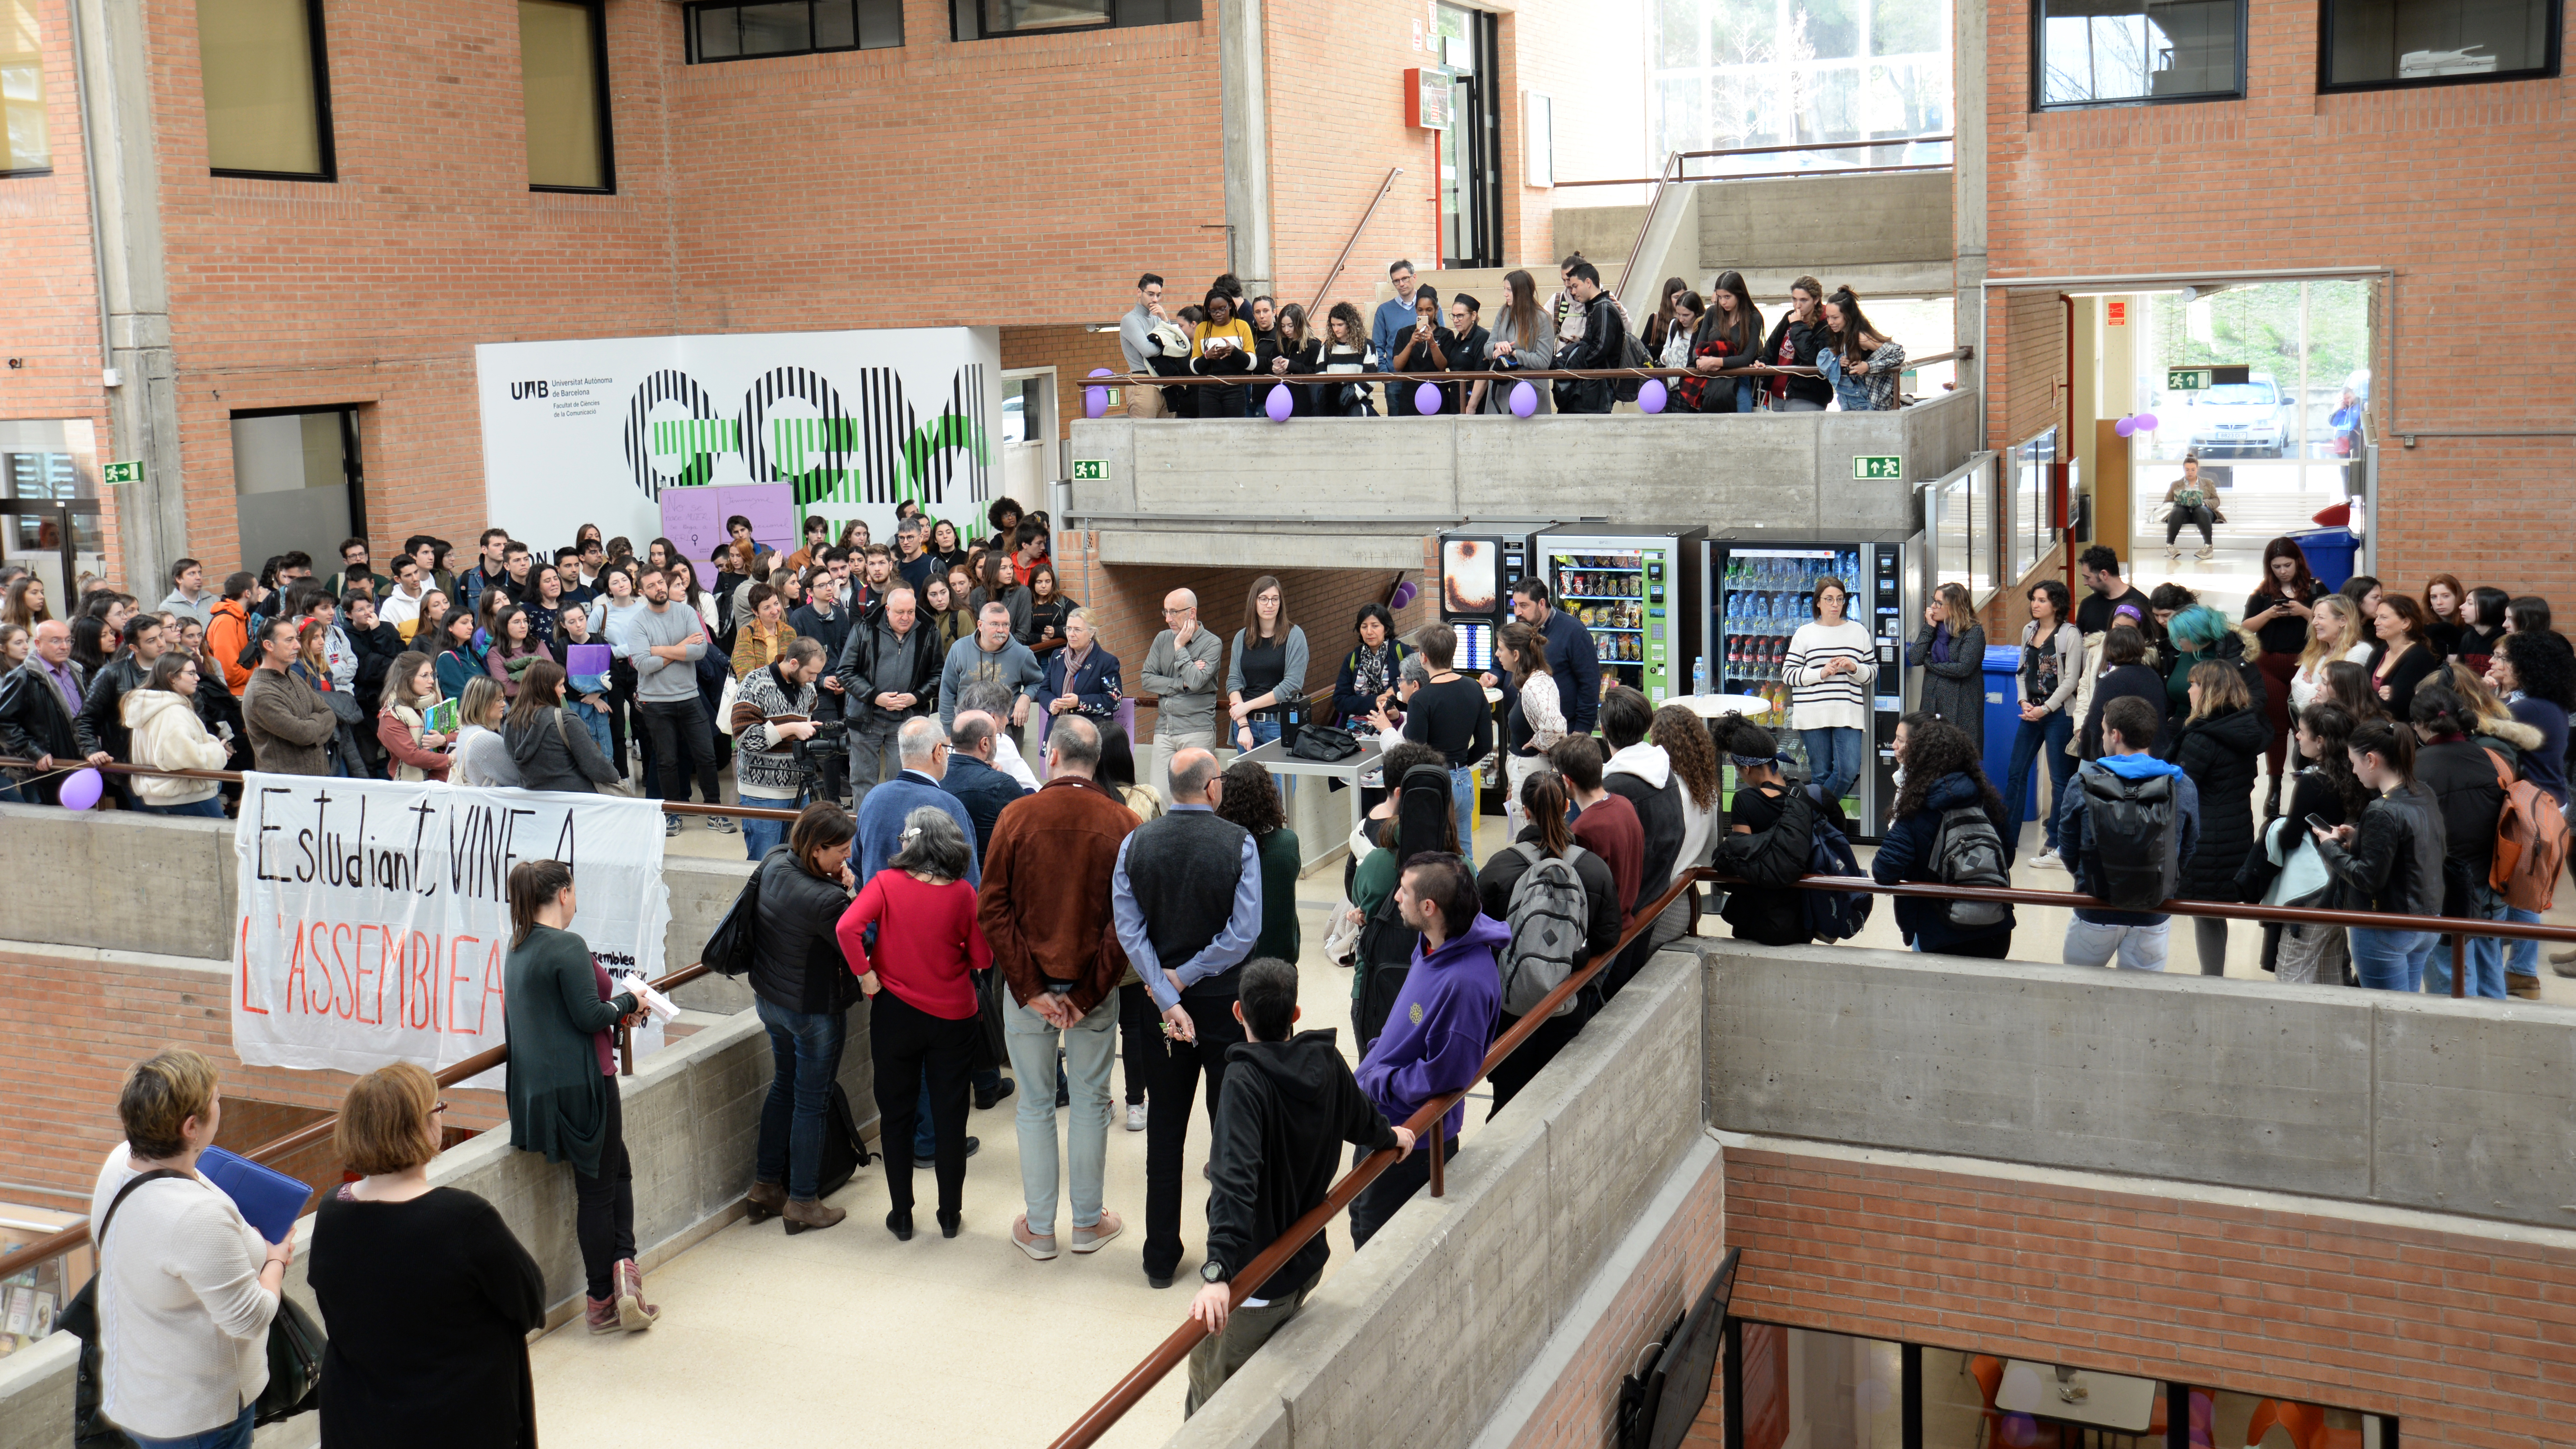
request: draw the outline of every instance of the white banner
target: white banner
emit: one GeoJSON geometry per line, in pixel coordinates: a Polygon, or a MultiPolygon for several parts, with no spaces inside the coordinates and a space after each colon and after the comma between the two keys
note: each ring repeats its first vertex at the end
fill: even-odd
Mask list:
{"type": "Polygon", "coordinates": [[[662,870],[664,834],[656,801],[620,797],[254,773],[247,776],[236,834],[238,899],[232,1016],[235,1049],[246,1064],[363,1072],[403,1059],[435,1071],[504,1042],[503,968],[512,935],[506,884],[512,867],[525,860],[560,859],[574,870],[577,914],[570,927],[610,971],[633,967],[660,976],[670,907],[662,870]]]}
{"type": "Polygon", "coordinates": [[[995,492],[1002,411],[998,328],[954,327],[682,336],[485,344],[475,348],[489,520],[550,552],[588,522],[633,541],[639,554],[660,529],[659,499],[665,490],[716,484],[793,484],[797,516],[821,515],[835,524],[864,517],[878,542],[891,542],[895,507],[911,497],[935,517],[979,520],[995,492]]]}

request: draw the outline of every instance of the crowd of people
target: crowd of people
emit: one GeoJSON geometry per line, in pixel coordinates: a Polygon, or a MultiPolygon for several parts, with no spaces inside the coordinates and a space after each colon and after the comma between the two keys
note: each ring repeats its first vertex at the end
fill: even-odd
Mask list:
{"type": "MultiPolygon", "coordinates": [[[[1198,303],[1167,308],[1165,279],[1149,271],[1138,278],[1136,305],[1119,319],[1119,344],[1130,378],[1130,417],[1230,418],[1273,412],[1272,393],[1284,392],[1290,416],[1348,417],[1511,412],[1516,375],[1534,371],[1656,368],[1688,371],[1670,387],[1666,411],[1701,413],[1897,409],[1906,350],[1870,324],[1854,291],[1801,276],[1791,285],[1789,305],[1768,330],[1739,270],[1716,273],[1703,293],[1680,276],[1665,280],[1652,314],[1640,323],[1628,304],[1604,287],[1596,265],[1576,252],[1560,263],[1560,287],[1542,304],[1530,271],[1510,270],[1489,322],[1483,300],[1461,291],[1444,302],[1407,259],[1389,264],[1393,296],[1368,317],[1351,301],[1336,302],[1317,320],[1303,304],[1250,296],[1231,272],[1214,279],[1198,303]],[[1490,373],[1474,380],[1379,385],[1336,375],[1490,373]],[[1153,385],[1153,377],[1217,379],[1206,383],[1153,385]]],[[[1541,379],[1531,411],[1602,414],[1639,397],[1640,379],[1541,379]]]]}

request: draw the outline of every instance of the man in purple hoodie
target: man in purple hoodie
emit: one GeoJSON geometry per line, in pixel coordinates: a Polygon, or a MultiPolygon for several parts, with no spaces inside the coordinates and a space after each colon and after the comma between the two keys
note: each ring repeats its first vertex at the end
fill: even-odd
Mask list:
{"type": "MultiPolygon", "coordinates": [[[[1405,983],[1355,1075],[1363,1092],[1391,1123],[1402,1125],[1434,1097],[1465,1089],[1474,1081],[1493,1038],[1501,994],[1496,955],[1511,940],[1508,924],[1482,915],[1472,873],[1455,855],[1425,853],[1405,862],[1395,899],[1404,923],[1422,933],[1405,983]]],[[[1429,1178],[1430,1158],[1417,1152],[1392,1167],[1355,1198],[1349,1211],[1354,1249],[1361,1247],[1429,1178]]],[[[1441,1145],[1444,1159],[1455,1154],[1465,1111],[1461,1102],[1443,1117],[1441,1145]]]]}

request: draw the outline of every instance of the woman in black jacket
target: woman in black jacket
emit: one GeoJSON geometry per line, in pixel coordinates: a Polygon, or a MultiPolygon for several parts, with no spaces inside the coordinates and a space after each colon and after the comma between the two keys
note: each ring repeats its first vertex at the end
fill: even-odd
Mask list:
{"type": "MultiPolygon", "coordinates": [[[[2230,902],[2242,900],[2237,878],[2255,842],[2251,794],[2266,745],[2266,726],[2260,707],[2251,700],[2240,665],[2225,660],[2207,660],[2192,667],[2187,686],[2189,714],[2166,754],[2197,787],[2200,810],[2199,841],[2181,876],[2178,898],[2230,902]]],[[[2221,918],[2194,917],[2194,932],[2202,976],[2224,976],[2229,924],[2221,918]]]]}
{"type": "MultiPolygon", "coordinates": [[[[2314,702],[2297,714],[2293,743],[2302,766],[2288,789],[2286,813],[2273,817],[2264,827],[2266,847],[2282,866],[2262,895],[2263,904],[2322,907],[2332,898],[2333,882],[2324,872],[2307,824],[2312,818],[2333,827],[2357,818],[2369,798],[2351,771],[2347,745],[2356,723],[2348,711],[2330,703],[2314,702]]],[[[2264,928],[2266,960],[2282,984],[2344,984],[2348,965],[2345,928],[2339,926],[2266,924],[2264,928]]]]}
{"type": "Polygon", "coordinates": [[[502,725],[503,740],[520,771],[522,785],[527,789],[576,793],[597,793],[597,786],[615,783],[619,775],[599,749],[586,726],[563,707],[562,691],[567,678],[562,667],[550,658],[540,658],[528,668],[502,725]]]}
{"type": "Polygon", "coordinates": [[[1926,607],[1922,628],[1906,653],[1906,664],[1924,668],[1921,707],[1964,733],[1972,745],[1982,751],[1984,708],[1983,674],[1986,637],[1966,588],[1956,583],[1944,583],[1936,592],[1934,601],[1926,607]]]}
{"type": "MultiPolygon", "coordinates": [[[[1940,882],[1939,847],[1944,815],[1952,810],[1979,809],[1998,833],[2007,872],[2015,850],[2004,801],[1983,771],[1979,748],[1960,730],[1944,719],[1902,722],[1900,755],[1906,779],[1891,809],[1891,821],[1871,864],[1873,878],[1883,883],[1940,882]]],[[[1998,905],[1999,919],[1987,924],[1953,924],[1950,902],[1900,895],[1893,902],[1901,937],[1917,951],[1994,959],[2006,957],[2016,922],[2011,905],[1998,905]]]]}
{"type": "MultiPolygon", "coordinates": [[[[1482,913],[1508,923],[1513,891],[1539,858],[1570,858],[1588,904],[1584,938],[1573,960],[1577,971],[1617,945],[1623,914],[1609,865],[1598,856],[1575,845],[1567,818],[1571,790],[1562,776],[1544,768],[1521,779],[1518,804],[1528,821],[1513,842],[1493,854],[1476,877],[1482,913]]],[[[1600,1004],[1598,988],[1589,986],[1572,998],[1572,1010],[1550,1018],[1516,1051],[1499,1064],[1489,1081],[1495,1098],[1488,1117],[1496,1113],[1578,1033],[1600,1004]]],[[[1506,1011],[1499,1014],[1492,1033],[1497,1038],[1521,1019],[1506,1011]]]]}
{"type": "Polygon", "coordinates": [[[1403,662],[1413,651],[1396,636],[1392,615],[1382,604],[1368,603],[1359,608],[1354,627],[1359,642],[1340,669],[1335,686],[1335,722],[1346,728],[1364,720],[1382,705],[1393,705],[1403,662]]]}
{"type": "Polygon", "coordinates": [[[2147,648],[2143,634],[2136,629],[2121,624],[2107,631],[2102,650],[2104,667],[2096,680],[2088,709],[2076,740],[2076,753],[2083,760],[2097,759],[2102,753],[2102,714],[2109,700],[2126,695],[2142,698],[2153,706],[2161,720],[2167,715],[2167,692],[2164,679],[2144,663],[2147,648]]]}
{"type": "MultiPolygon", "coordinates": [[[[2412,729],[2375,719],[2357,727],[2347,744],[2356,779],[2379,796],[2365,807],[2358,822],[2315,832],[2319,854],[2337,885],[2335,905],[2338,909],[2436,917],[2442,909],[2445,836],[2435,799],[2414,777],[2415,749],[2412,729]]],[[[2353,927],[2348,933],[2354,969],[2363,988],[2421,991],[2425,964],[2439,943],[2439,933],[2424,930],[2353,927]]]]}
{"type": "Polygon", "coordinates": [[[859,981],[845,961],[834,930],[856,887],[848,863],[855,830],[851,815],[834,803],[807,806],[791,827],[787,844],[770,851],[756,869],[758,912],[749,982],[773,1050],[774,1078],[760,1115],[754,1182],[747,1196],[747,1217],[755,1223],[783,1215],[790,1235],[839,1223],[847,1212],[818,1201],[817,1188],[828,1104],[846,1042],[848,1009],[860,996],[859,981]]]}
{"type": "MultiPolygon", "coordinates": [[[[1721,872],[1733,874],[1736,853],[1745,850],[1751,842],[1728,843],[1736,836],[1759,836],[1773,829],[1793,809],[1792,786],[1779,768],[1776,739],[1766,727],[1737,719],[1732,722],[1726,737],[1716,741],[1735,769],[1739,787],[1729,803],[1729,834],[1720,841],[1715,866],[1721,872]]],[[[1731,925],[1735,938],[1776,946],[1809,944],[1812,940],[1803,891],[1795,889],[1736,888],[1731,890],[1719,915],[1731,925]]],[[[1802,790],[1810,817],[1824,821],[1849,834],[1837,802],[1819,799],[1821,791],[1802,790]]],[[[1807,856],[1803,840],[1796,854],[1802,862],[1807,856]]]]}
{"type": "MultiPolygon", "coordinates": [[[[2416,754],[2416,778],[2434,797],[2446,836],[2443,915],[2463,919],[2506,920],[2506,901],[2489,883],[2498,823],[2505,797],[2505,783],[2515,776],[2507,749],[2483,746],[2476,716],[2459,695],[2446,685],[2427,683],[2414,692],[2410,715],[2420,742],[2416,754]]],[[[2471,937],[2467,944],[2464,995],[2502,998],[2507,995],[2502,940],[2491,937],[2471,937]]],[[[2441,996],[2450,992],[2450,944],[2446,939],[2427,961],[2426,990],[2441,996]]]]}
{"type": "Polygon", "coordinates": [[[2422,607],[2414,598],[2400,594],[2385,594],[2370,622],[2383,648],[2371,671],[2373,688],[2393,719],[2403,721],[2411,718],[2411,702],[2415,689],[2440,669],[2444,658],[2431,645],[2427,636],[2428,623],[2422,607]]]}

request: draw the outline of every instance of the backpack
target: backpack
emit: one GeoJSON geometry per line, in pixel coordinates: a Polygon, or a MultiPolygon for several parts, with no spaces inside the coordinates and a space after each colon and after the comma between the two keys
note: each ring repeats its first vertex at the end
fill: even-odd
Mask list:
{"type": "Polygon", "coordinates": [[[2536,784],[2514,779],[2502,759],[2490,754],[2504,798],[2497,824],[2495,848],[2488,884],[2502,894],[2509,906],[2536,913],[2549,910],[2558,873],[2569,857],[2570,833],[2567,818],[2536,784]]]}
{"type": "MultiPolygon", "coordinates": [[[[1623,335],[1624,349],[1618,365],[1629,368],[1653,368],[1657,362],[1646,350],[1634,331],[1630,330],[1623,335]]],[[[1645,379],[1630,377],[1614,381],[1613,397],[1619,402],[1633,402],[1638,399],[1645,379]]]]}
{"type": "Polygon", "coordinates": [[[2127,779],[2102,768],[2079,771],[2091,845],[2101,864],[2100,878],[2089,881],[2095,895],[2106,907],[2132,911],[2154,911],[2174,895],[2179,885],[2178,812],[2171,775],[2159,775],[2140,780],[2127,779]]]}
{"type": "MultiPolygon", "coordinates": [[[[1865,926],[1874,902],[1868,893],[1806,890],[1803,894],[1809,931],[1818,941],[1829,942],[1855,937],[1865,926]]],[[[1807,874],[1850,877],[1865,875],[1845,835],[1813,807],[1822,800],[1817,787],[1809,784],[1800,794],[1810,798],[1810,851],[1807,874]]]]}
{"type": "MultiPolygon", "coordinates": [[[[1589,900],[1576,865],[1586,852],[1571,846],[1563,857],[1546,856],[1534,843],[1520,842],[1510,847],[1527,862],[1527,869],[1513,886],[1506,911],[1512,937],[1502,957],[1502,1012],[1524,1017],[1579,968],[1589,923],[1589,900]]],[[[1562,1017],[1575,1011],[1576,1000],[1571,995],[1550,1015],[1562,1017]]]]}
{"type": "Polygon", "coordinates": [[[1723,863],[1744,880],[1758,886],[1775,889],[1793,889],[1797,880],[1809,870],[1813,852],[1814,809],[1803,791],[1791,790],[1780,798],[1781,812],[1771,827],[1761,832],[1741,835],[1731,834],[1722,837],[1718,853],[1723,863]]]}
{"type": "MultiPolygon", "coordinates": [[[[2002,839],[1980,804],[1943,811],[1933,841],[1937,880],[1945,885],[1985,888],[2010,888],[2011,882],[2005,867],[2002,839]]],[[[2011,909],[2004,902],[1953,900],[1943,903],[1948,924],[1958,928],[1983,928],[2004,923],[2011,909]]]]}

